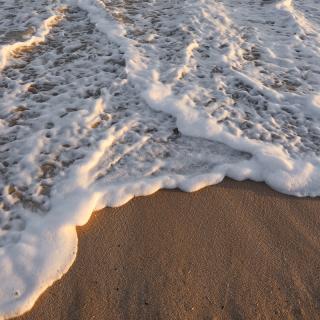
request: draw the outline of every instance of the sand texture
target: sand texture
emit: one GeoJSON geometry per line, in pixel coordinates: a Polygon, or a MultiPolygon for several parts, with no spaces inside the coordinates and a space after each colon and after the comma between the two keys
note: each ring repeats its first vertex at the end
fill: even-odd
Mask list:
{"type": "Polygon", "coordinates": [[[320,203],[319,199],[295,198],[280,194],[259,183],[227,181],[191,194],[178,191],[161,191],[151,196],[138,198],[119,208],[112,209],[108,208],[94,214],[87,225],[78,229],[79,239],[79,250],[77,260],[67,274],[44,293],[31,311],[16,319],[23,320],[37,320],[66,319],[71,320],[138,319],[195,319],[199,320],[220,319],[319,319],[320,309],[320,203]]]}

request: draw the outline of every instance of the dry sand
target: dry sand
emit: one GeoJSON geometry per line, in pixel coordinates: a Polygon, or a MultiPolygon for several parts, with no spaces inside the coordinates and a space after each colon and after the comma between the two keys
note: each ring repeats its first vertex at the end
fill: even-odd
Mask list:
{"type": "Polygon", "coordinates": [[[198,319],[320,319],[320,199],[300,199],[282,195],[259,183],[227,181],[191,194],[175,191],[161,191],[152,196],[137,198],[120,208],[114,209],[108,208],[94,214],[87,225],[78,229],[79,239],[79,252],[75,263],[67,274],[44,293],[31,311],[18,320],[43,320],[138,319],[198,319]]]}

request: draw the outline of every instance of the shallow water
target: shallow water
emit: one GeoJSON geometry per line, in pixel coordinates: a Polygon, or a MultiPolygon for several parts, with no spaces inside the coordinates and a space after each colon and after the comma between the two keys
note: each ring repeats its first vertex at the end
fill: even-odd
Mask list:
{"type": "Polygon", "coordinates": [[[298,196],[318,196],[320,192],[320,89],[320,0],[249,1],[227,0],[140,1],[73,0],[51,1],[10,1],[0,1],[0,222],[0,280],[3,285],[0,289],[0,317],[18,314],[30,308],[40,293],[68,269],[76,255],[77,239],[74,226],[84,224],[93,210],[106,206],[118,206],[138,195],[147,195],[161,188],[180,188],[189,192],[220,181],[226,176],[239,180],[248,179],[265,182],[279,191],[298,196]]]}

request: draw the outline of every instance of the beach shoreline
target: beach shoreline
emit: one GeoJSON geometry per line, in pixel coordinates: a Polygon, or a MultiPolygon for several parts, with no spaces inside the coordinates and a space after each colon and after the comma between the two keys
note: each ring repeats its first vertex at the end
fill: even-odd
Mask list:
{"type": "Polygon", "coordinates": [[[1,1],[0,16],[0,320],[19,315],[15,320],[162,319],[202,320],[237,319],[320,319],[320,204],[320,50],[320,0],[262,0],[258,1],[212,0],[151,1],[33,0],[29,1],[1,1]]]}
{"type": "Polygon", "coordinates": [[[220,184],[206,188],[194,193],[186,193],[176,190],[162,190],[148,197],[137,197],[120,208],[107,208],[93,214],[88,224],[78,228],[79,248],[77,259],[68,272],[39,298],[32,310],[15,320],[86,319],[316,319],[320,311],[319,293],[320,289],[319,275],[320,263],[319,242],[320,220],[319,214],[320,203],[318,198],[297,198],[280,194],[263,184],[249,181],[238,182],[227,179],[220,184]]]}

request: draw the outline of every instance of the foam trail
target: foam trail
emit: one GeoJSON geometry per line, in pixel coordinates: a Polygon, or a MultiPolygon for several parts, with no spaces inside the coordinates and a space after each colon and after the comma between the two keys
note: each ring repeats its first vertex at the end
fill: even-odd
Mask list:
{"type": "Polygon", "coordinates": [[[64,11],[61,7],[59,15],[54,15],[46,19],[42,24],[39,29],[37,33],[29,39],[25,41],[21,42],[17,42],[13,44],[5,45],[0,48],[0,71],[7,67],[10,61],[10,57],[19,55],[22,51],[30,50],[35,46],[45,41],[46,37],[50,32],[52,28],[58,24],[63,18],[62,12],[64,11]]]}
{"type": "MultiPolygon", "coordinates": [[[[144,89],[144,97],[148,102],[149,106],[157,110],[167,112],[176,117],[179,129],[185,134],[214,140],[225,143],[233,148],[248,152],[254,155],[252,161],[257,160],[253,167],[261,167],[250,178],[265,181],[273,187],[283,192],[304,195],[308,194],[306,183],[312,185],[310,190],[316,187],[315,195],[319,192],[316,181],[319,176],[319,169],[312,162],[318,163],[318,158],[313,159],[310,163],[306,162],[306,169],[301,170],[302,161],[294,161],[287,153],[281,144],[270,144],[266,142],[239,136],[235,140],[235,135],[225,130],[215,119],[203,117],[201,112],[195,109],[194,101],[190,98],[190,90],[176,97],[172,91],[173,84],[163,84],[159,79],[157,57],[157,53],[152,53],[152,48],[148,55],[153,55],[151,64],[144,63],[141,57],[144,53],[135,48],[135,38],[131,40],[127,35],[122,37],[122,43],[129,56],[127,63],[128,74],[141,84],[144,89]],[[276,174],[270,174],[269,170],[276,167],[281,170],[276,174]],[[293,179],[284,178],[283,173],[286,177],[289,171],[293,179]],[[298,184],[292,180],[299,181],[304,186],[298,184]]],[[[216,13],[211,7],[212,1],[202,1],[203,6],[206,10],[199,11],[196,5],[190,5],[189,11],[194,10],[194,17],[200,16],[199,20],[204,26],[207,19],[209,31],[213,25],[218,32],[220,38],[224,37],[226,29],[222,24],[229,24],[227,36],[228,46],[233,49],[226,52],[225,63],[230,79],[243,82],[245,86],[256,91],[263,91],[263,95],[269,97],[273,103],[280,105],[286,100],[293,103],[297,102],[305,105],[305,112],[318,117],[318,106],[311,101],[317,101],[317,96],[309,95],[298,97],[285,92],[279,92],[263,84],[261,80],[249,74],[244,70],[233,70],[235,64],[243,69],[244,61],[241,57],[243,51],[241,47],[244,43],[243,39],[237,35],[238,30],[234,28],[233,21],[229,16],[224,5],[220,5],[216,13]],[[215,22],[215,14],[219,16],[222,22],[215,22]]],[[[91,17],[97,24],[100,30],[110,35],[107,27],[97,15],[92,16],[96,9],[90,1],[79,1],[80,5],[90,13],[92,13],[91,17]]],[[[273,7],[278,9],[280,15],[283,8],[292,10],[292,1],[281,1],[273,7]]],[[[192,43],[186,47],[186,57],[183,63],[184,67],[190,63],[190,56],[189,47],[196,48],[192,43]]],[[[199,42],[204,42],[200,37],[199,42]]]]}

